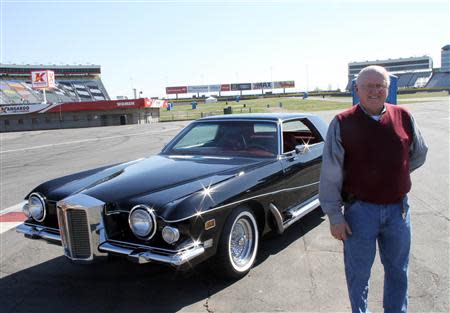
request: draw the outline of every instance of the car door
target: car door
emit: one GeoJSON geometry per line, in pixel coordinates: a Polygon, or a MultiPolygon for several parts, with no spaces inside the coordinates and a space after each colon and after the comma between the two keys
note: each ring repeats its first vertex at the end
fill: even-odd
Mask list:
{"type": "Polygon", "coordinates": [[[321,135],[311,122],[306,118],[301,118],[284,121],[281,126],[282,136],[282,152],[281,160],[284,178],[284,186],[285,192],[283,198],[285,208],[288,209],[313,198],[317,197],[319,184],[320,170],[324,141],[321,135]]]}

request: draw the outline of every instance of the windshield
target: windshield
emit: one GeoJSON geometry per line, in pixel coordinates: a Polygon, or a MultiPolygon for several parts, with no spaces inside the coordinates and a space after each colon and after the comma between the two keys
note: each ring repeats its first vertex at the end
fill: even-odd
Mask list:
{"type": "Polygon", "coordinates": [[[191,124],[176,141],[171,144],[164,154],[191,155],[222,156],[272,157],[276,156],[278,147],[277,142],[277,124],[273,122],[237,121],[206,121],[191,124]]]}

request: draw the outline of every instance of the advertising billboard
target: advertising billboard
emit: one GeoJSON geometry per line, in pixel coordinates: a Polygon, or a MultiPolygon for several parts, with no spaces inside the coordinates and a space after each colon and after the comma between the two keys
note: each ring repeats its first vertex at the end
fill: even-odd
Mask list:
{"type": "Polygon", "coordinates": [[[217,85],[209,85],[209,92],[220,92],[221,90],[221,85],[219,84],[215,84],[217,85]]]}
{"type": "Polygon", "coordinates": [[[55,88],[55,79],[54,72],[49,70],[41,70],[37,71],[31,71],[31,76],[32,88],[35,89],[42,89],[55,88]]]}
{"type": "Polygon", "coordinates": [[[187,86],[187,92],[190,93],[207,92],[209,91],[209,86],[207,85],[195,85],[191,86],[187,86]]]}
{"type": "Polygon", "coordinates": [[[166,94],[172,94],[187,93],[187,86],[178,86],[174,87],[166,87],[166,94]]]}
{"type": "Polygon", "coordinates": [[[277,81],[273,83],[274,87],[272,88],[294,88],[295,86],[295,81],[277,81]]]}
{"type": "Polygon", "coordinates": [[[222,84],[220,88],[220,91],[231,91],[231,88],[230,84],[222,84]]]}
{"type": "Polygon", "coordinates": [[[231,91],[235,91],[250,90],[252,89],[251,83],[239,83],[237,84],[231,84],[231,91]]]}
{"type": "Polygon", "coordinates": [[[257,83],[252,83],[252,88],[253,90],[258,89],[272,89],[273,87],[273,86],[272,82],[259,82],[257,83]]]}
{"type": "Polygon", "coordinates": [[[166,87],[166,94],[174,94],[197,93],[217,92],[228,91],[233,91],[254,90],[263,89],[286,88],[295,88],[295,81],[277,81],[275,82],[266,82],[246,83],[224,84],[203,85],[181,86],[170,87],[166,87]]]}

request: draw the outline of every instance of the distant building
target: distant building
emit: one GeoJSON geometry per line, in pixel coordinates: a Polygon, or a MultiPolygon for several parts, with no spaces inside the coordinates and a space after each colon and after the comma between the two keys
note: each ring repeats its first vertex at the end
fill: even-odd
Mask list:
{"type": "Polygon", "coordinates": [[[441,50],[441,72],[450,72],[450,45],[445,45],[441,50]]]}
{"type": "Polygon", "coordinates": [[[432,74],[433,64],[432,58],[428,56],[423,56],[421,57],[416,57],[393,59],[369,61],[357,62],[352,62],[348,64],[348,83],[346,89],[350,90],[352,81],[363,68],[370,65],[377,65],[385,67],[390,73],[396,75],[398,78],[398,88],[425,87],[432,74]]]}
{"type": "Polygon", "coordinates": [[[441,68],[433,70],[433,76],[429,81],[426,87],[428,88],[443,89],[450,91],[450,45],[447,45],[441,48],[441,68]]]}
{"type": "Polygon", "coordinates": [[[101,126],[108,126],[132,124],[145,124],[159,122],[160,108],[165,108],[168,104],[167,100],[158,100],[143,98],[142,99],[112,100],[77,102],[72,102],[53,104],[40,103],[34,104],[18,104],[0,105],[0,132],[68,128],[75,128],[101,126]]]}

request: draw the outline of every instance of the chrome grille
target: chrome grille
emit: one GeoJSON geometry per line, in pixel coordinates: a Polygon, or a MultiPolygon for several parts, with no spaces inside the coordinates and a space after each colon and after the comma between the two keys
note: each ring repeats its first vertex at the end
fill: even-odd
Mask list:
{"type": "Polygon", "coordinates": [[[102,213],[104,208],[105,203],[93,197],[83,194],[75,194],[57,202],[57,209],[58,221],[60,229],[61,240],[64,250],[64,254],[73,261],[84,263],[89,263],[94,261],[94,259],[100,259],[107,256],[107,253],[98,250],[98,246],[102,243],[106,241],[106,236],[104,228],[102,213]]]}
{"type": "Polygon", "coordinates": [[[83,210],[67,210],[66,214],[67,222],[67,229],[70,240],[70,247],[67,247],[71,250],[71,254],[73,258],[82,259],[88,259],[91,255],[89,229],[86,212],[83,210]]]}

